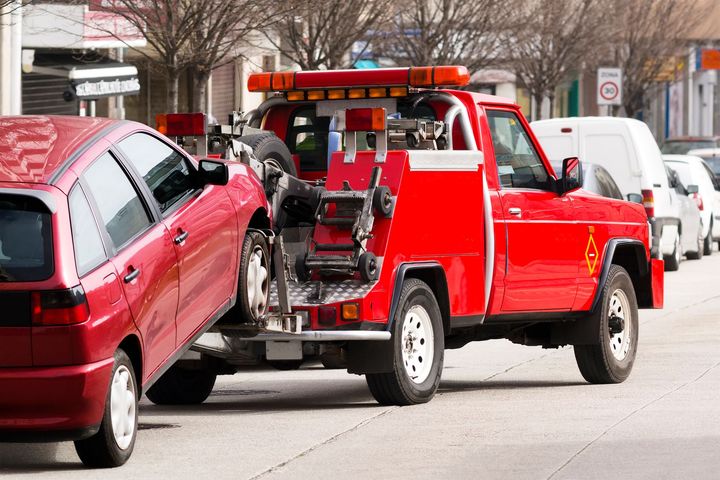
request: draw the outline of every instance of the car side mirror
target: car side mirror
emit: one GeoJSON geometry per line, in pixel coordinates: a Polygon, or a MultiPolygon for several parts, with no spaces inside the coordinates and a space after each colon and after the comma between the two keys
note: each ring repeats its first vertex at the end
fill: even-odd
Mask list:
{"type": "Polygon", "coordinates": [[[223,186],[228,184],[229,178],[229,173],[227,165],[222,162],[211,160],[201,160],[199,166],[199,173],[202,185],[210,184],[223,186]]]}
{"type": "Polygon", "coordinates": [[[699,191],[698,185],[688,185],[686,188],[688,195],[698,193],[699,191]]]}
{"type": "Polygon", "coordinates": [[[570,157],[564,159],[562,165],[561,190],[561,195],[581,188],[583,184],[583,174],[582,165],[578,158],[579,157],[570,157]]]}
{"type": "Polygon", "coordinates": [[[635,193],[627,193],[626,197],[628,201],[634,203],[643,204],[643,197],[641,194],[635,193]]]}

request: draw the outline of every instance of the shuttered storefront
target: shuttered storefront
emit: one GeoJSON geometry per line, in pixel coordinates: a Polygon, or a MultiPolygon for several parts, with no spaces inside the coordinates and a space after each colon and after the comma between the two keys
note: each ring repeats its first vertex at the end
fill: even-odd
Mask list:
{"type": "Polygon", "coordinates": [[[66,101],[63,97],[63,93],[70,90],[70,86],[67,78],[31,73],[22,75],[22,114],[78,115],[79,111],[79,104],[77,100],[66,101]]]}
{"type": "Polygon", "coordinates": [[[235,90],[235,67],[233,61],[213,70],[212,75],[212,113],[219,123],[224,124],[228,122],[228,117],[232,112],[236,108],[234,104],[235,90]]]}

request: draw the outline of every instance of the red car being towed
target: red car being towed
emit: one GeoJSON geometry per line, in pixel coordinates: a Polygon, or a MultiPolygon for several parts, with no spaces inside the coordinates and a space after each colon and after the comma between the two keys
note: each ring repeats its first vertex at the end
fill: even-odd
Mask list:
{"type": "Polygon", "coordinates": [[[12,441],[72,439],[83,463],[93,466],[116,466],[125,462],[133,450],[137,429],[137,403],[141,393],[162,376],[193,341],[239,301],[240,312],[262,310],[267,301],[268,252],[263,236],[247,228],[267,228],[269,207],[258,177],[243,165],[208,161],[197,162],[158,132],[136,123],[94,118],[37,116],[0,118],[0,440],[12,441]],[[237,289],[249,278],[260,287],[237,289]]]}

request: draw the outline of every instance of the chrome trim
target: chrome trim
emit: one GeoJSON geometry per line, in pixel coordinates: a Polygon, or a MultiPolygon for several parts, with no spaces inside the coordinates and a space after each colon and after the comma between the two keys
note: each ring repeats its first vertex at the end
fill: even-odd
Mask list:
{"type": "Polygon", "coordinates": [[[391,338],[391,332],[387,331],[368,331],[350,330],[342,331],[338,330],[324,331],[319,331],[305,330],[298,334],[268,333],[262,333],[253,337],[243,338],[243,340],[252,341],[335,341],[389,341],[391,338]]]}

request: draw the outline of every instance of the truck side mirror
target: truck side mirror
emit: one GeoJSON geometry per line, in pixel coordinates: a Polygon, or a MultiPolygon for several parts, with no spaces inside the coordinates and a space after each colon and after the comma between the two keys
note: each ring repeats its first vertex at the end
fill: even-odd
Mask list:
{"type": "Polygon", "coordinates": [[[561,190],[561,195],[581,188],[583,184],[583,176],[582,165],[578,158],[579,157],[570,157],[564,159],[562,165],[561,190]]]}
{"type": "Polygon", "coordinates": [[[199,164],[199,174],[202,185],[212,184],[213,185],[219,185],[223,186],[228,184],[229,178],[229,173],[227,165],[223,162],[211,160],[201,160],[199,164]]]}
{"type": "Polygon", "coordinates": [[[699,191],[698,185],[688,185],[686,188],[688,195],[698,193],[699,191]]]}
{"type": "Polygon", "coordinates": [[[643,197],[641,194],[635,193],[629,193],[626,195],[627,201],[634,203],[643,204],[643,197]]]}

